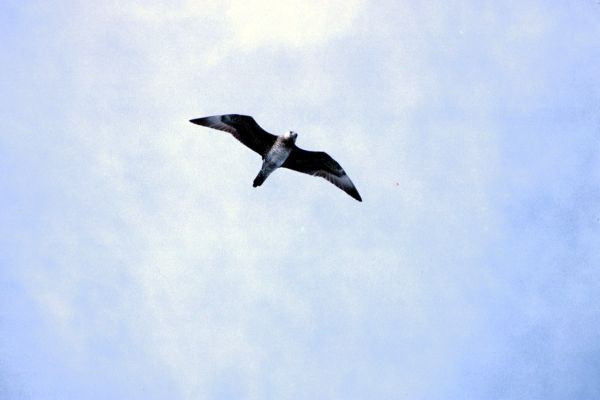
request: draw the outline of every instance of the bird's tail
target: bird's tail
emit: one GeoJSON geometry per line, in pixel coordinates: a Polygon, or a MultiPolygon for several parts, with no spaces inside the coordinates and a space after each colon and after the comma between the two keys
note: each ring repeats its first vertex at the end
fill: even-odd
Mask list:
{"type": "Polygon", "coordinates": [[[253,187],[256,187],[262,185],[262,184],[266,179],[268,175],[263,173],[263,171],[260,171],[256,177],[253,182],[253,187]]]}

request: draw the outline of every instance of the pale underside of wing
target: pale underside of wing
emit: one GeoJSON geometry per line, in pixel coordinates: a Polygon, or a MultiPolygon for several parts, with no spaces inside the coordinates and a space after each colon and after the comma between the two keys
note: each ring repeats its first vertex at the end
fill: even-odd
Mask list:
{"type": "Polygon", "coordinates": [[[192,123],[227,132],[231,134],[242,143],[263,157],[263,159],[276,140],[276,136],[267,132],[260,127],[252,117],[243,115],[233,114],[219,115],[200,118],[190,120],[192,123]]]}
{"type": "Polygon", "coordinates": [[[307,174],[324,178],[344,191],[349,195],[359,201],[363,201],[356,188],[341,166],[330,156],[324,152],[306,151],[295,146],[288,158],[281,167],[290,169],[307,174]]]}

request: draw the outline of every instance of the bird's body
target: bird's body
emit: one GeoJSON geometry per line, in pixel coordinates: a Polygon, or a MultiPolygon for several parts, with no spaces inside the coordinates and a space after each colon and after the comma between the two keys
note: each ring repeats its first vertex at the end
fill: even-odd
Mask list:
{"type": "Polygon", "coordinates": [[[357,200],[362,201],[361,197],[348,176],[339,164],[326,153],[303,150],[295,145],[297,133],[289,131],[282,135],[276,136],[265,131],[249,116],[232,114],[200,118],[189,121],[193,123],[228,132],[245,145],[259,154],[263,159],[263,164],[253,183],[254,187],[260,186],[270,174],[278,168],[283,167],[315,176],[323,177],[357,200]]]}
{"type": "Polygon", "coordinates": [[[269,175],[284,164],[287,159],[292,152],[296,136],[298,136],[292,132],[288,132],[288,134],[277,137],[275,142],[264,157],[261,169],[253,182],[253,187],[260,186],[269,175]]]}

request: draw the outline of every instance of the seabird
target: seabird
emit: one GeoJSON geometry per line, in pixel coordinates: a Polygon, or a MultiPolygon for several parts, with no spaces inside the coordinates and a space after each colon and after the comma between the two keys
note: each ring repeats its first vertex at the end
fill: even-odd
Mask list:
{"type": "Polygon", "coordinates": [[[253,182],[253,187],[260,186],[272,172],[281,167],[324,178],[344,191],[359,202],[363,200],[351,180],[340,165],[330,156],[324,152],[309,151],[299,148],[295,144],[298,134],[292,131],[288,131],[282,135],[276,136],[267,132],[261,128],[251,116],[231,114],[199,118],[190,120],[191,123],[231,133],[239,141],[260,155],[263,160],[262,167],[253,182]]]}

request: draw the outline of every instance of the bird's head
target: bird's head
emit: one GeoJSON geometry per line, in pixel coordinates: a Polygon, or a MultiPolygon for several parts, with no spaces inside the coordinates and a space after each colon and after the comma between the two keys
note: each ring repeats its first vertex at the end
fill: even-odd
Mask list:
{"type": "Polygon", "coordinates": [[[298,135],[296,132],[292,131],[288,131],[284,134],[284,138],[292,142],[293,143],[295,143],[296,140],[298,135]]]}

